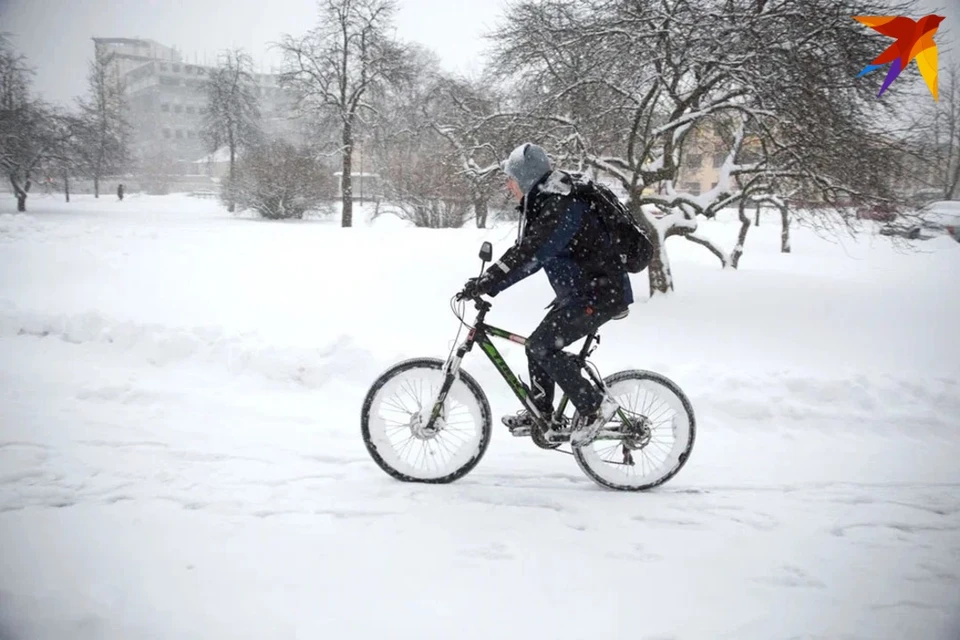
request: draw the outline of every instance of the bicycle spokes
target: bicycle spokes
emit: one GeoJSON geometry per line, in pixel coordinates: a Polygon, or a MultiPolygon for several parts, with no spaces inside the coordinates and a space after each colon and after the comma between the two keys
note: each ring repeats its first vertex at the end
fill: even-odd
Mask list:
{"type": "Polygon", "coordinates": [[[382,449],[389,451],[393,462],[407,469],[425,473],[439,472],[458,462],[461,452],[473,449],[482,424],[476,413],[473,397],[453,385],[440,406],[435,407],[434,403],[446,377],[438,370],[411,370],[388,381],[378,393],[376,410],[371,417],[382,430],[382,449]],[[431,419],[436,411],[436,419],[431,419]]]}
{"type": "Polygon", "coordinates": [[[620,405],[620,409],[592,443],[573,452],[584,471],[600,484],[619,489],[634,489],[655,486],[669,478],[684,464],[692,445],[695,432],[692,411],[681,392],[668,380],[650,372],[629,371],[609,377],[609,392],[620,405]]]}

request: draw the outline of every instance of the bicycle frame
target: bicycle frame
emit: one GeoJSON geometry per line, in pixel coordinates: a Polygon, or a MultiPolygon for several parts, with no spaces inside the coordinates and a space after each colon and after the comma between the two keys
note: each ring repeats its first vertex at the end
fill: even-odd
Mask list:
{"type": "MultiPolygon", "coordinates": [[[[489,302],[478,299],[474,302],[479,311],[473,327],[466,338],[446,364],[443,371],[445,378],[426,429],[431,429],[434,422],[439,415],[442,404],[459,369],[462,359],[466,353],[472,350],[474,344],[479,344],[481,349],[501,375],[519,400],[531,413],[541,429],[546,430],[550,428],[531,398],[530,388],[516,376],[492,342],[491,337],[501,338],[522,345],[526,344],[527,338],[484,323],[485,314],[492,306],[489,302]]],[[[599,338],[594,331],[587,335],[578,357],[585,365],[587,356],[591,353],[595,342],[599,343],[599,338]]],[[[569,397],[564,393],[556,410],[557,415],[562,415],[569,401],[569,397]]],[[[602,388],[606,387],[602,381],[590,368],[585,369],[593,382],[602,388]]]]}

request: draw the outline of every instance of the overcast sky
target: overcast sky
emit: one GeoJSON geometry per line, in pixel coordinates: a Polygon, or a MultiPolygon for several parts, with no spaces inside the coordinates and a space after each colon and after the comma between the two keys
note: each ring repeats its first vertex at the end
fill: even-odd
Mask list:
{"type": "MultiPolygon", "coordinates": [[[[189,61],[214,61],[217,52],[230,47],[244,47],[269,71],[269,61],[280,62],[267,46],[285,34],[300,36],[315,24],[317,14],[314,0],[0,0],[0,31],[12,33],[15,44],[36,70],[35,87],[37,94],[51,101],[68,102],[85,90],[86,65],[93,53],[92,37],[140,37],[177,47],[189,61]]],[[[435,51],[448,69],[467,73],[478,68],[486,42],[481,37],[498,23],[506,1],[502,0],[400,0],[396,24],[397,36],[404,40],[419,42],[435,51]]],[[[945,58],[960,59],[960,45],[954,45],[954,33],[960,33],[960,0],[919,0],[923,12],[937,11],[946,17],[936,38],[941,51],[941,69],[945,58]]]]}
{"type": "MultiPolygon", "coordinates": [[[[15,44],[36,70],[35,90],[48,100],[67,101],[84,92],[86,66],[93,53],[92,37],[132,37],[147,38],[179,49],[186,59],[212,62],[220,50],[232,47],[243,47],[268,69],[270,55],[279,64],[278,54],[269,52],[268,43],[278,41],[283,34],[301,36],[316,24],[317,13],[315,0],[0,0],[0,31],[12,32],[15,44]]],[[[486,43],[481,36],[496,25],[504,4],[502,0],[400,0],[395,22],[396,34],[400,39],[419,42],[436,52],[448,69],[467,73],[480,66],[479,60],[486,43]]]]}

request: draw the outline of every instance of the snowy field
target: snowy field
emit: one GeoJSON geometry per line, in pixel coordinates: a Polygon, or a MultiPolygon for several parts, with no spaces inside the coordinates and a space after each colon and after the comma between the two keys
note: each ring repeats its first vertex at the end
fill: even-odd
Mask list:
{"type": "MultiPolygon", "coordinates": [[[[881,235],[834,243],[794,228],[792,255],[779,254],[779,223],[773,215],[750,233],[740,271],[724,271],[706,250],[682,239],[669,240],[677,292],[646,302],[646,275],[634,278],[639,301],[628,318],[605,327],[594,360],[605,375],[626,367],[654,369],[676,380],[690,396],[699,421],[692,459],[676,478],[656,491],[637,494],[604,491],[580,472],[573,459],[510,436],[498,418],[519,408],[493,367],[476,349],[463,363],[488,393],[494,415],[494,440],[479,467],[455,485],[399,484],[374,465],[360,438],[359,413],[364,393],[383,370],[404,357],[446,357],[458,329],[448,299],[479,269],[478,244],[489,239],[497,256],[511,244],[516,229],[416,230],[388,220],[343,230],[334,222],[273,223],[232,217],[214,202],[181,197],[79,198],[69,205],[56,198],[30,197],[28,214],[15,216],[11,198],[0,209],[0,639],[503,639],[958,640],[960,624],[960,244],[943,237],[923,243],[918,254],[899,253],[881,235]]],[[[497,297],[488,322],[526,335],[535,327],[552,295],[540,274],[497,297]]],[[[702,232],[732,247],[738,226],[725,220],[702,223],[702,232]]],[[[500,342],[501,352],[526,380],[523,347],[500,342]]]]}

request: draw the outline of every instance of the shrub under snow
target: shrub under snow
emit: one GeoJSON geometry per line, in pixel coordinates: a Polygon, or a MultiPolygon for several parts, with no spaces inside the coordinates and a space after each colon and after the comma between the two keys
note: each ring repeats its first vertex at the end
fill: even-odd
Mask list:
{"type": "Polygon", "coordinates": [[[320,162],[306,148],[299,148],[285,141],[277,140],[264,143],[248,150],[237,164],[235,179],[224,181],[222,199],[229,201],[231,192],[237,204],[243,209],[249,209],[268,219],[302,219],[307,211],[320,209],[322,203],[332,196],[333,180],[325,166],[320,162]]]}

